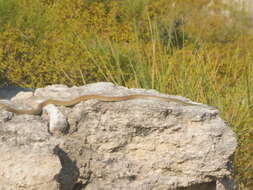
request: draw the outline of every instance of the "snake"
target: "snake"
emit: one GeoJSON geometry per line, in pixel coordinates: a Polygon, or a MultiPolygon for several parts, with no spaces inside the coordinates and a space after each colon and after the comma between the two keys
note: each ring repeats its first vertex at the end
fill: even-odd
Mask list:
{"type": "Polygon", "coordinates": [[[6,110],[7,111],[14,113],[18,115],[26,114],[31,115],[41,115],[43,109],[46,105],[53,104],[59,106],[64,106],[68,107],[73,106],[83,101],[85,101],[93,99],[105,102],[115,102],[131,100],[136,99],[154,99],[166,102],[175,102],[181,104],[185,106],[200,106],[199,104],[195,104],[187,102],[174,98],[168,97],[164,97],[152,95],[136,94],[132,95],[120,96],[110,96],[96,95],[92,94],[94,95],[86,95],[80,96],[71,100],[63,100],[49,99],[42,102],[38,104],[36,108],[32,109],[18,109],[4,103],[0,103],[0,108],[2,108],[6,110]]]}

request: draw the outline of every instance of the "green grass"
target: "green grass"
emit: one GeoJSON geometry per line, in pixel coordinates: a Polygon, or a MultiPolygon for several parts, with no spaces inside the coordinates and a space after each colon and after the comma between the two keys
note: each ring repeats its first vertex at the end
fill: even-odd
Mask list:
{"type": "Polygon", "coordinates": [[[222,118],[228,122],[237,135],[239,144],[235,156],[234,166],[235,168],[234,175],[242,189],[253,189],[253,183],[253,84],[253,39],[251,15],[233,5],[227,6],[218,1],[211,6],[206,6],[210,0],[199,1],[193,0],[178,0],[174,1],[162,0],[153,1],[147,0],[98,0],[94,1],[68,0],[59,1],[55,0],[0,0],[0,81],[27,87],[34,88],[56,83],[63,83],[69,85],[82,85],[93,82],[102,81],[110,81],[116,84],[125,86],[159,90],[160,92],[185,96],[193,100],[218,107],[221,112],[222,118]],[[226,9],[230,14],[229,18],[222,13],[226,9]]]}

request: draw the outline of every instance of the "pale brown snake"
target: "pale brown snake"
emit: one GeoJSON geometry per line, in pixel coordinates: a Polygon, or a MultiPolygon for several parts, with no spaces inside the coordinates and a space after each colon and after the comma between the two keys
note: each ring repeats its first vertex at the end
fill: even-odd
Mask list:
{"type": "Polygon", "coordinates": [[[84,95],[71,100],[59,100],[49,99],[42,102],[35,108],[33,109],[19,109],[13,108],[13,107],[3,103],[0,103],[0,108],[2,108],[10,112],[12,112],[19,115],[22,114],[36,115],[40,115],[42,112],[43,107],[49,104],[59,105],[66,106],[72,106],[82,101],[91,100],[89,99],[94,99],[102,101],[109,102],[123,101],[135,99],[155,99],[167,102],[176,102],[186,106],[202,106],[198,104],[196,104],[188,103],[178,99],[174,98],[164,97],[152,95],[136,94],[132,95],[122,96],[117,97],[97,95],[84,95]]]}

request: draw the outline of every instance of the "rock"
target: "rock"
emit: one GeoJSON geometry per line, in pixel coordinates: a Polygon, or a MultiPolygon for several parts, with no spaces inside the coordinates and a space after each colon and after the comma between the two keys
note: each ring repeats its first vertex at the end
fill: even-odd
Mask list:
{"type": "MultiPolygon", "coordinates": [[[[69,127],[68,134],[55,135],[49,131],[48,117],[22,115],[13,117],[7,120],[6,117],[0,117],[0,151],[1,155],[0,160],[0,189],[8,190],[12,189],[19,190],[45,189],[60,190],[105,190],[118,189],[149,190],[153,189],[158,190],[170,189],[181,190],[200,190],[229,189],[225,185],[221,188],[225,178],[230,176],[231,172],[230,164],[237,144],[235,135],[226,122],[221,119],[218,111],[207,106],[184,106],[175,102],[165,102],[157,100],[143,99],[137,99],[119,102],[104,102],[96,100],[87,100],[76,105],[71,108],[60,106],[58,108],[68,123],[69,127]]],[[[111,83],[97,83],[79,87],[69,88],[63,85],[54,85],[35,90],[35,95],[43,99],[71,99],[86,94],[97,94],[111,96],[119,96],[133,94],[149,94],[165,96],[153,90],[131,89],[119,86],[115,86],[111,83]]],[[[188,99],[177,96],[168,96],[188,102],[188,99]]],[[[0,115],[5,111],[0,111],[0,115]]]]}
{"type": "Polygon", "coordinates": [[[33,97],[33,92],[19,92],[17,95],[10,99],[13,101],[18,100],[22,100],[27,99],[33,97]]]}
{"type": "Polygon", "coordinates": [[[52,149],[57,145],[53,145],[58,141],[51,139],[44,122],[41,121],[39,117],[25,115],[15,117],[4,123],[0,122],[0,151],[1,155],[0,160],[0,189],[7,190],[20,190],[18,189],[27,190],[33,189],[40,190],[45,190],[43,189],[54,190],[58,189],[59,185],[55,178],[61,170],[61,164],[57,156],[52,154],[52,149]]]}
{"type": "Polygon", "coordinates": [[[48,117],[49,123],[49,132],[53,134],[54,135],[61,135],[66,133],[68,129],[68,124],[66,116],[63,115],[58,108],[54,105],[50,104],[50,105],[45,106],[44,110],[48,113],[49,119],[48,117]]]}

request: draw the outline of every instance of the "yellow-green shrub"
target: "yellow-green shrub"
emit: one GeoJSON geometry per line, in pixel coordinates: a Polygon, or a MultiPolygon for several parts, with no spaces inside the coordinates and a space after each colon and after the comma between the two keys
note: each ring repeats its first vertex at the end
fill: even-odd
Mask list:
{"type": "Polygon", "coordinates": [[[193,0],[97,0],[0,0],[0,80],[3,85],[3,81],[25,87],[39,87],[56,83],[63,83],[69,85],[77,85],[104,80],[131,87],[155,88],[163,92],[183,95],[192,99],[217,106],[221,111],[223,118],[229,122],[238,136],[239,146],[236,153],[235,164],[235,175],[241,185],[253,189],[253,146],[252,107],[253,57],[251,53],[253,46],[253,35],[250,31],[250,24],[247,15],[218,1],[203,0],[205,1],[193,0]],[[230,18],[223,11],[231,11],[230,18]]]}

